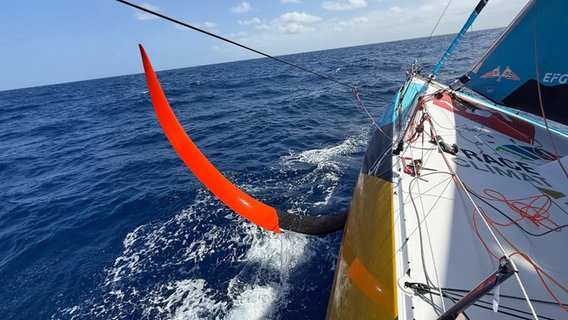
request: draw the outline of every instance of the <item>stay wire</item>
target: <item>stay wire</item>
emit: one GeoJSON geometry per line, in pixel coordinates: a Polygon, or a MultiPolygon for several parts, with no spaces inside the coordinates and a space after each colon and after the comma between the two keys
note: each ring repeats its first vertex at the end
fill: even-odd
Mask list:
{"type": "MultiPolygon", "coordinates": [[[[559,231],[564,228],[568,227],[568,224],[560,225],[554,228],[550,228],[549,230],[542,233],[534,233],[526,229],[522,226],[514,219],[498,208],[496,207],[487,200],[473,190],[468,186],[466,184],[466,189],[474,196],[478,199],[483,202],[494,210],[499,213],[511,222],[511,224],[515,225],[525,233],[534,237],[539,237],[544,236],[550,233],[559,231]]],[[[557,204],[554,200],[552,203],[558,208],[566,213],[566,211],[557,204]]]]}
{"type": "Polygon", "coordinates": [[[345,87],[351,89],[354,93],[358,92],[356,87],[331,77],[306,68],[271,55],[226,38],[191,25],[143,7],[124,0],[115,0],[121,3],[161,18],[204,34],[229,43],[242,48],[258,54],[284,64],[322,78],[328,80],[345,87]]]}
{"type": "MultiPolygon", "coordinates": [[[[435,278],[439,288],[441,288],[440,278],[434,253],[434,248],[432,244],[432,238],[430,234],[430,229],[427,217],[431,211],[425,214],[425,210],[418,210],[413,200],[413,204],[417,217],[417,221],[420,221],[419,212],[422,212],[424,216],[420,223],[424,225],[425,233],[428,240],[429,250],[435,278]]],[[[420,189],[421,184],[417,182],[416,184],[418,192],[421,196],[419,198],[421,208],[425,208],[423,197],[424,193],[420,189]]],[[[423,122],[427,119],[428,115],[423,109],[422,114],[418,126],[423,126],[423,122]]],[[[447,312],[444,299],[440,299],[442,311],[447,312]]],[[[415,129],[420,132],[422,137],[422,146],[424,146],[424,130],[415,129]]],[[[422,243],[422,231],[419,227],[421,250],[424,251],[422,243]]],[[[417,170],[415,174],[416,175],[415,179],[410,182],[409,186],[415,181],[420,178],[417,170]]],[[[424,159],[424,149],[420,149],[420,159],[424,159]]],[[[441,198],[442,192],[432,207],[432,210],[441,198]]],[[[422,252],[422,259],[424,264],[426,257],[424,252],[422,252]]],[[[426,273],[427,280],[430,281],[430,276],[426,273]]],[[[414,124],[416,120],[416,113],[412,123],[414,124]]],[[[411,196],[412,191],[409,187],[409,195],[411,196]]],[[[425,166],[427,162],[423,161],[423,166],[425,166]]],[[[442,296],[442,292],[440,290],[440,296],[442,296]]],[[[412,155],[411,158],[415,158],[412,155]]]]}
{"type": "MultiPolygon", "coordinates": [[[[448,288],[438,288],[422,283],[409,283],[409,288],[422,291],[426,291],[431,294],[438,295],[441,290],[443,297],[444,297],[454,302],[466,296],[470,292],[469,290],[448,288]]],[[[515,318],[529,320],[534,318],[527,318],[526,315],[531,316],[530,312],[522,310],[518,308],[500,304],[498,313],[501,313],[515,318]],[[503,309],[510,311],[511,312],[503,311],[503,309]],[[516,312],[517,314],[511,313],[516,312]]],[[[492,310],[492,303],[481,299],[472,305],[474,306],[488,310],[492,310]]],[[[500,295],[501,298],[505,298],[513,300],[525,300],[521,297],[508,295],[500,295]]],[[[557,303],[555,302],[540,300],[532,300],[536,302],[549,305],[557,305],[557,303]]],[[[552,318],[538,314],[539,319],[554,320],[552,318]]]]}
{"type": "MultiPolygon", "coordinates": [[[[432,127],[435,137],[436,143],[440,151],[441,156],[445,163],[448,170],[452,175],[455,181],[458,186],[464,193],[466,197],[473,206],[475,211],[481,218],[492,237],[499,248],[502,254],[506,256],[507,254],[503,246],[496,235],[495,231],[501,235],[513,248],[515,248],[502,234],[498,229],[493,230],[490,224],[475,201],[473,200],[472,196],[467,189],[461,179],[457,174],[452,168],[445,154],[441,149],[438,139],[438,134],[435,127],[432,127]]],[[[538,319],[538,317],[530,299],[517,272],[514,275],[521,290],[534,319],[538,319]]],[[[511,261],[514,266],[514,262],[512,259],[511,261]]]]}
{"type": "Polygon", "coordinates": [[[436,23],[429,36],[422,47],[417,59],[419,60],[422,56],[423,52],[430,42],[431,39],[438,26],[446,12],[448,8],[452,1],[453,0],[449,0],[444,9],[442,13],[438,19],[436,23]]]}

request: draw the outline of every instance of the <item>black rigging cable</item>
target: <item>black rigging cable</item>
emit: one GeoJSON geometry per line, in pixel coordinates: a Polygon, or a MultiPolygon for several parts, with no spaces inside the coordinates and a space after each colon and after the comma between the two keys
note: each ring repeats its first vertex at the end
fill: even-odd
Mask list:
{"type": "MultiPolygon", "coordinates": [[[[554,227],[556,228],[551,228],[547,231],[540,233],[534,233],[525,229],[525,228],[514,219],[498,208],[492,204],[486,199],[482,196],[477,193],[468,186],[465,186],[468,192],[469,192],[478,199],[488,205],[507,219],[513,224],[519,228],[525,233],[532,236],[537,237],[543,236],[553,232],[557,232],[562,230],[563,228],[568,227],[568,224],[561,225],[554,227]]],[[[552,202],[555,206],[566,213],[566,211],[553,201],[552,202]]]]}
{"type": "Polygon", "coordinates": [[[314,71],[276,57],[239,43],[234,41],[191,25],[156,12],[138,5],[122,0],[115,0],[117,1],[137,9],[156,16],[183,26],[207,35],[229,43],[253,52],[276,61],[317,76],[330,81],[350,89],[355,93],[357,92],[357,88],[353,86],[335,79],[331,77],[314,71]]]}
{"type": "MultiPolygon", "coordinates": [[[[428,294],[440,296],[440,290],[442,293],[442,297],[446,298],[454,302],[454,303],[464,297],[470,292],[469,290],[449,288],[438,288],[427,284],[415,282],[405,282],[404,286],[411,289],[424,299],[425,295],[428,294]]],[[[509,306],[503,303],[500,303],[498,313],[507,315],[517,319],[528,320],[534,319],[531,315],[533,314],[513,306],[509,306]]],[[[473,306],[487,310],[493,310],[493,303],[482,299],[481,299],[473,304],[473,306]]],[[[548,305],[559,305],[555,302],[535,299],[531,299],[531,301],[548,305]]],[[[524,300],[524,298],[510,295],[500,295],[500,297],[515,300],[524,300]]],[[[554,318],[540,314],[539,313],[538,319],[553,320],[554,318]]],[[[468,317],[465,313],[464,316],[468,317]]]]}
{"type": "Polygon", "coordinates": [[[418,56],[417,60],[420,60],[425,49],[429,44],[432,37],[438,26],[445,14],[448,8],[452,1],[453,0],[449,0],[440,16],[439,17],[429,36],[422,46],[421,50],[418,56]]]}

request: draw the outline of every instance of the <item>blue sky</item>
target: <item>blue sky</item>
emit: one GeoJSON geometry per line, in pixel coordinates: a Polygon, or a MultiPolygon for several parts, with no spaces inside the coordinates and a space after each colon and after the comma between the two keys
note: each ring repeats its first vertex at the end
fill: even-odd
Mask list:
{"type": "MultiPolygon", "coordinates": [[[[113,0],[61,0],[57,1],[19,0],[4,2],[0,14],[0,90],[11,89],[137,73],[142,72],[137,45],[143,43],[157,70],[177,68],[259,57],[254,54],[161,19],[155,19],[113,0]]],[[[271,54],[278,55],[428,36],[449,0],[234,0],[202,0],[198,1],[178,0],[131,0],[136,4],[148,7],[161,13],[271,54]]],[[[528,0],[491,0],[474,26],[476,30],[505,26],[528,0]]],[[[458,0],[452,2],[435,34],[457,33],[479,0],[458,0]]]]}

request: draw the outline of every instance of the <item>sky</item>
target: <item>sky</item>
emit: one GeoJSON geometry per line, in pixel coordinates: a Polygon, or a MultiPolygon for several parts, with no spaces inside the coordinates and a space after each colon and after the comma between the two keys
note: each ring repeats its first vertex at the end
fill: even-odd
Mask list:
{"type": "MultiPolygon", "coordinates": [[[[261,57],[253,53],[162,19],[145,14],[114,0],[19,0],[4,2],[0,14],[0,91],[5,90],[139,73],[143,72],[137,44],[143,44],[157,70],[163,70],[261,57]]],[[[279,55],[360,45],[429,36],[449,0],[208,0],[130,0],[134,3],[272,55],[279,55]]],[[[472,28],[478,30],[506,26],[529,0],[491,0],[472,28]]],[[[479,0],[453,0],[450,4],[434,34],[457,33],[479,0]]]]}

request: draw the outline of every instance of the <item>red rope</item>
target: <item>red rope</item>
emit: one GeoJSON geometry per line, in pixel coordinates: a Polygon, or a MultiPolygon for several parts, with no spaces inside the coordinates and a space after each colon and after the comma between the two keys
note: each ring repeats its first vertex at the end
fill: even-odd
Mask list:
{"type": "Polygon", "coordinates": [[[360,105],[365,112],[368,118],[372,121],[372,125],[376,127],[385,137],[393,142],[395,142],[393,138],[386,134],[378,124],[365,106],[361,99],[360,100],[359,92],[357,92],[353,87],[352,91],[354,95],[358,101],[360,105]]]}
{"type": "Polygon", "coordinates": [[[487,188],[483,190],[486,196],[481,195],[477,195],[484,199],[500,202],[505,204],[514,212],[519,213],[519,218],[507,223],[499,223],[488,218],[493,223],[500,226],[509,226],[517,222],[527,219],[533,223],[537,228],[542,226],[550,230],[554,230],[557,232],[561,232],[562,230],[559,225],[550,219],[550,214],[549,210],[552,204],[550,197],[546,194],[542,194],[535,196],[513,199],[507,199],[502,193],[492,189],[487,188]]]}
{"type": "MultiPolygon", "coordinates": [[[[472,219],[475,232],[480,241],[490,256],[496,259],[497,260],[499,260],[499,257],[492,252],[485,241],[481,235],[477,226],[477,223],[475,218],[476,210],[474,209],[472,213],[472,219]]],[[[484,212],[482,208],[479,208],[479,212],[485,217],[487,218],[487,216],[484,212]]]]}
{"type": "MultiPolygon", "coordinates": [[[[509,226],[514,223],[524,219],[528,219],[532,222],[537,225],[543,220],[551,221],[554,225],[558,226],[548,218],[550,215],[548,211],[551,205],[551,199],[546,195],[542,195],[511,200],[506,199],[503,194],[491,189],[485,189],[484,192],[488,197],[479,196],[488,200],[493,200],[506,203],[512,210],[520,214],[520,218],[509,223],[498,223],[488,217],[482,208],[479,208],[479,212],[495,229],[495,225],[502,226],[509,226]],[[545,197],[544,203],[539,206],[533,205],[545,197]],[[528,212],[533,210],[534,214],[528,212]],[[529,203],[522,202],[529,200],[529,203]]],[[[553,292],[542,275],[543,271],[529,256],[518,250],[508,255],[511,257],[515,255],[519,255],[533,267],[546,291],[563,310],[568,313],[568,309],[557,297],[553,292]]],[[[490,256],[499,261],[499,258],[491,250],[486,242],[481,235],[477,226],[475,208],[472,215],[473,225],[477,236],[487,252],[490,256]]],[[[545,227],[552,229],[546,225],[545,227]]],[[[561,231],[560,229],[555,231],[561,231]]],[[[547,274],[546,276],[550,278],[547,274]]]]}
{"type": "Polygon", "coordinates": [[[541,269],[532,261],[532,259],[524,253],[517,251],[509,255],[509,257],[511,257],[518,254],[519,255],[523,257],[528,263],[532,265],[536,272],[543,285],[549,294],[557,303],[564,311],[568,313],[568,309],[555,295],[547,284],[541,273],[541,269]]]}

